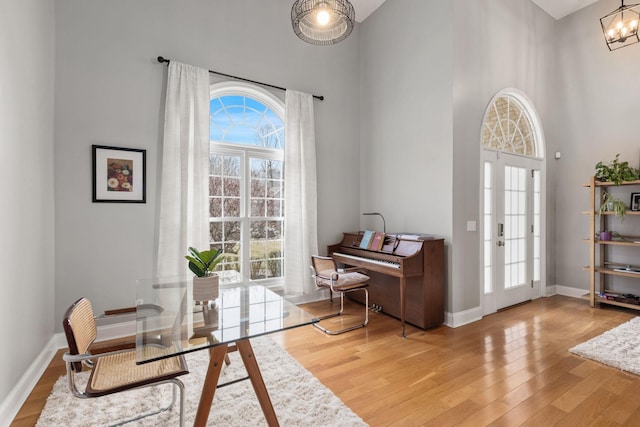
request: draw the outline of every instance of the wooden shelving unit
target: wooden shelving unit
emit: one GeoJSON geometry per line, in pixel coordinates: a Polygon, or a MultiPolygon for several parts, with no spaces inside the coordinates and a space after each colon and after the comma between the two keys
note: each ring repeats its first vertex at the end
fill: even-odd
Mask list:
{"type": "MultiPolygon", "coordinates": [[[[602,190],[617,185],[612,182],[600,182],[591,177],[590,183],[583,185],[590,189],[590,210],[582,213],[590,217],[589,238],[583,240],[589,244],[589,265],[583,268],[589,272],[590,282],[589,293],[582,297],[588,300],[593,308],[596,303],[613,305],[633,309],[640,310],[640,305],[609,299],[614,297],[623,298],[620,294],[613,290],[606,288],[607,276],[616,276],[640,279],[640,273],[619,271],[615,268],[625,267],[609,258],[607,248],[616,246],[625,247],[636,247],[640,249],[640,236],[623,236],[607,241],[599,240],[596,236],[597,230],[606,230],[609,222],[614,214],[610,212],[599,213],[602,190]]],[[[640,180],[622,182],[619,186],[638,186],[630,192],[640,192],[640,180]]],[[[634,211],[626,210],[626,216],[636,221],[640,220],[640,211],[634,211]]],[[[640,268],[640,266],[635,265],[631,268],[640,268]]]]}

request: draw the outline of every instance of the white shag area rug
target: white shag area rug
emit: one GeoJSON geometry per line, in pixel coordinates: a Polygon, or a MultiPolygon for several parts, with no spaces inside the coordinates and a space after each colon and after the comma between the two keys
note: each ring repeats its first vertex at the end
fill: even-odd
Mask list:
{"type": "Polygon", "coordinates": [[[640,317],[636,317],[627,322],[616,327],[570,349],[571,353],[629,372],[640,375],[640,317]]]}
{"type": "MultiPolygon", "coordinates": [[[[251,342],[275,411],[281,426],[363,426],[367,425],[336,396],[295,360],[277,343],[265,336],[251,340],[251,342]]],[[[61,426],[78,427],[82,426],[91,427],[106,425],[167,405],[171,401],[172,384],[130,391],[92,399],[80,399],[73,396],[68,387],[65,375],[56,382],[37,423],[38,427],[61,426]]],[[[235,384],[220,388],[216,391],[209,418],[208,426],[263,426],[267,424],[250,381],[246,380],[235,384]]],[[[180,378],[185,385],[185,426],[193,425],[196,412],[208,363],[208,351],[203,350],[185,355],[190,373],[180,378]]],[[[177,426],[179,422],[178,400],[171,411],[126,424],[130,426],[177,426]]],[[[220,379],[221,383],[247,375],[238,352],[230,353],[231,364],[224,367],[220,379]]],[[[88,373],[82,372],[84,381],[77,384],[84,386],[88,373]]]]}

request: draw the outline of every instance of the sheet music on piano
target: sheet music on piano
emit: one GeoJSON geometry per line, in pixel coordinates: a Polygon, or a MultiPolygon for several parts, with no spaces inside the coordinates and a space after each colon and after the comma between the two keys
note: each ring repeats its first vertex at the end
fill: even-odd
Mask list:
{"type": "MultiPolygon", "coordinates": [[[[374,250],[372,251],[385,253],[389,254],[393,254],[397,248],[399,243],[399,234],[395,234],[385,233],[383,243],[381,249],[374,250]]],[[[357,236],[352,242],[352,246],[358,248],[362,249],[361,244],[365,231],[358,231],[357,236]]],[[[365,250],[372,250],[370,249],[363,249],[365,250]]]]}
{"type": "MultiPolygon", "coordinates": [[[[385,233],[384,238],[384,242],[381,249],[374,251],[390,254],[394,254],[400,244],[400,240],[408,240],[421,241],[437,239],[439,238],[433,234],[415,233],[404,232],[400,233],[385,233]]],[[[358,231],[356,239],[353,240],[352,246],[362,249],[361,244],[365,231],[358,231]]],[[[364,249],[368,251],[372,249],[364,249]]]]}

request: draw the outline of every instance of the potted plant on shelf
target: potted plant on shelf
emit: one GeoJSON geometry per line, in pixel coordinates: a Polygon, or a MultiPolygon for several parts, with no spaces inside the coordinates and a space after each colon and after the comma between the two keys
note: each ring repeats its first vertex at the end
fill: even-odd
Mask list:
{"type": "Polygon", "coordinates": [[[601,241],[608,241],[612,240],[612,232],[610,231],[600,231],[597,235],[598,239],[601,241]]]}
{"type": "Polygon", "coordinates": [[[632,181],[640,179],[640,170],[630,167],[627,161],[621,162],[619,160],[620,154],[617,154],[614,160],[610,162],[604,163],[601,161],[596,164],[595,169],[595,179],[602,182],[612,182],[616,185],[620,185],[624,181],[632,181]]]}
{"type": "Polygon", "coordinates": [[[599,210],[600,214],[607,212],[613,212],[617,218],[618,216],[623,222],[627,209],[627,207],[624,202],[620,199],[613,196],[607,191],[603,191],[601,204],[599,210]]]}
{"type": "Polygon", "coordinates": [[[199,251],[192,247],[188,247],[189,255],[184,256],[189,262],[188,267],[195,275],[193,282],[193,300],[202,302],[213,301],[218,297],[219,279],[218,275],[214,273],[214,269],[223,259],[222,255],[218,250],[214,249],[199,251]]]}
{"type": "Polygon", "coordinates": [[[620,240],[622,239],[622,235],[619,233],[615,231],[598,231],[595,236],[597,240],[603,241],[620,240]]]}

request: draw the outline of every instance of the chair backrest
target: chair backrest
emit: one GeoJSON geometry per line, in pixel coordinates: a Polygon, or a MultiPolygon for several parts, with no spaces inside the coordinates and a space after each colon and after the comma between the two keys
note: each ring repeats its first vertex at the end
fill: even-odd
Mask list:
{"type": "MultiPolygon", "coordinates": [[[[97,335],[97,328],[91,304],[89,300],[83,297],[74,303],[66,312],[63,321],[63,326],[69,348],[69,353],[75,355],[87,353],[90,347],[95,340],[97,335]]],[[[72,365],[74,372],[80,372],[83,368],[81,362],[74,362],[72,365]]]]}
{"type": "Polygon", "coordinates": [[[337,271],[337,267],[334,259],[330,257],[316,256],[312,256],[312,265],[316,275],[325,276],[323,277],[329,278],[331,277],[331,273],[337,271]]]}

